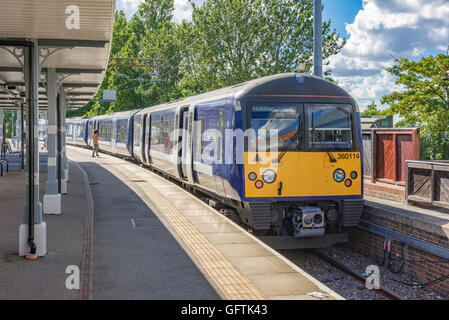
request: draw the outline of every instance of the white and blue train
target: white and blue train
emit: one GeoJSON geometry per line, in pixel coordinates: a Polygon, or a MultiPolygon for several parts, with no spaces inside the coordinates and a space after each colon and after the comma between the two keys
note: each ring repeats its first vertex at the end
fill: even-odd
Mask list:
{"type": "Polygon", "coordinates": [[[319,239],[331,235],[335,242],[344,241],[345,237],[334,237],[344,234],[344,228],[358,225],[363,206],[363,170],[360,115],[356,101],[345,91],[337,85],[317,77],[301,74],[280,74],[251,81],[238,85],[144,109],[87,118],[67,119],[67,143],[80,146],[87,146],[93,131],[98,128],[101,138],[99,150],[132,159],[182,183],[186,188],[200,191],[236,210],[242,222],[254,230],[267,235],[291,237],[299,239],[319,239]],[[253,141],[246,139],[243,148],[236,148],[236,138],[224,139],[226,130],[244,130],[277,129],[278,134],[267,139],[277,139],[279,150],[267,160],[266,152],[256,149],[260,136],[253,141]],[[205,161],[201,155],[212,141],[216,147],[211,149],[210,156],[217,160],[212,163],[205,161]],[[213,128],[218,134],[209,137],[204,133],[213,128]],[[221,161],[229,156],[232,161],[221,161]]]}

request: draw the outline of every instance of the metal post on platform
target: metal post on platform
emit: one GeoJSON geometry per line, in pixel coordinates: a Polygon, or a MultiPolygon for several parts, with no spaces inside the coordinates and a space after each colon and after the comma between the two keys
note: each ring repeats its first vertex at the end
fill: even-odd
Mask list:
{"type": "Polygon", "coordinates": [[[48,157],[48,178],[45,184],[45,194],[43,200],[43,214],[61,214],[61,195],[59,192],[57,174],[57,136],[56,138],[57,130],[57,80],[56,69],[49,67],[47,77],[47,86],[48,108],[48,127],[47,143],[48,157]]]}
{"type": "Polygon", "coordinates": [[[63,90],[62,86],[60,89],[57,97],[56,112],[57,140],[56,138],[57,150],[57,173],[58,189],[58,193],[62,195],[62,144],[61,123],[61,106],[62,102],[61,101],[62,97],[61,93],[63,90]]]}
{"type": "Polygon", "coordinates": [[[314,9],[314,75],[318,77],[323,77],[322,56],[322,0],[314,0],[315,4],[314,9]]]}
{"type": "Polygon", "coordinates": [[[64,90],[62,90],[61,95],[62,95],[61,114],[62,118],[61,120],[62,150],[62,176],[61,185],[62,193],[65,194],[67,193],[67,183],[69,179],[68,176],[68,165],[67,161],[66,142],[66,123],[67,103],[67,99],[64,90]]]}
{"type": "Polygon", "coordinates": [[[24,71],[26,87],[27,119],[27,137],[28,141],[27,146],[27,160],[26,164],[27,170],[27,202],[24,208],[23,224],[19,228],[19,256],[25,256],[29,259],[37,259],[38,256],[44,256],[46,253],[46,224],[42,220],[42,205],[39,201],[39,152],[38,129],[39,92],[38,94],[40,75],[39,50],[37,40],[33,40],[24,49],[24,71]],[[27,245],[29,246],[31,252],[27,253],[27,245]]]}
{"type": "MultiPolygon", "coordinates": [[[[19,123],[20,111],[18,110],[16,110],[16,114],[15,129],[15,138],[14,145],[17,150],[19,147],[19,132],[20,128],[19,127],[19,123]]],[[[17,105],[16,106],[17,108],[17,105]]]]}
{"type": "Polygon", "coordinates": [[[0,142],[1,154],[3,155],[4,150],[3,149],[3,144],[5,137],[3,135],[4,131],[3,124],[3,110],[4,109],[0,108],[0,142]]]}
{"type": "Polygon", "coordinates": [[[20,117],[21,115],[20,124],[20,137],[21,157],[21,169],[24,170],[25,168],[25,153],[24,128],[24,103],[25,102],[21,101],[21,108],[20,117]]]}

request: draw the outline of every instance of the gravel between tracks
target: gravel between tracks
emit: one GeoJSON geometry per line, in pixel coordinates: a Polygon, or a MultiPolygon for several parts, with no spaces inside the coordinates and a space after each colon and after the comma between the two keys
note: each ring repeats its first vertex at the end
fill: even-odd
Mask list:
{"type": "MultiPolygon", "coordinates": [[[[280,252],[293,262],[345,298],[351,300],[388,300],[388,298],[373,290],[368,290],[363,283],[328,263],[307,250],[281,250],[280,252]]],[[[381,286],[393,292],[406,300],[445,300],[431,290],[422,288],[416,288],[403,284],[397,282],[391,279],[400,280],[413,281],[409,277],[403,274],[397,275],[393,273],[385,267],[380,267],[381,279],[381,286]]],[[[334,247],[319,250],[324,254],[327,255],[348,267],[355,272],[364,273],[367,266],[372,265],[379,265],[381,261],[376,261],[369,257],[353,251],[345,246],[332,246],[334,247]]]]}

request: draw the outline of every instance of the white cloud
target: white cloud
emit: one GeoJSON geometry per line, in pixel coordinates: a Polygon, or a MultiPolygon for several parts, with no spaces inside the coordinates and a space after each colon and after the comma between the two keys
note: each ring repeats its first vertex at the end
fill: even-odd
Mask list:
{"type": "MultiPolygon", "coordinates": [[[[173,21],[179,24],[183,20],[191,20],[193,8],[189,1],[190,0],[174,0],[174,8],[175,6],[173,21]]],[[[128,16],[132,16],[136,12],[139,5],[141,4],[143,0],[117,0],[117,8],[123,8],[128,16]]],[[[193,0],[194,3],[198,5],[203,3],[206,0],[193,0]]]]}
{"type": "Polygon", "coordinates": [[[418,58],[430,50],[445,50],[449,44],[449,0],[364,0],[362,10],[360,10],[352,24],[347,25],[346,29],[349,35],[348,42],[339,55],[330,58],[331,68],[337,81],[355,97],[363,107],[373,100],[379,103],[382,96],[398,89],[394,85],[394,79],[389,73],[385,71],[385,67],[390,66],[395,58],[403,57],[418,58]]]}

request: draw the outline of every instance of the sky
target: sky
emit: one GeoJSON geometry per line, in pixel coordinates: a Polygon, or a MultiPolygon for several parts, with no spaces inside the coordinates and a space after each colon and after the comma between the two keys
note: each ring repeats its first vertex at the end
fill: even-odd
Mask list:
{"type": "MultiPolygon", "coordinates": [[[[433,55],[446,52],[449,45],[449,0],[322,0],[324,5],[323,20],[331,20],[333,26],[342,37],[347,38],[347,43],[339,54],[330,58],[329,61],[333,76],[343,88],[353,95],[363,110],[373,101],[380,105],[380,98],[394,90],[401,90],[395,84],[395,79],[384,69],[393,64],[394,58],[406,57],[415,60],[419,59],[423,56],[433,55]]],[[[191,18],[192,9],[188,0],[175,0],[175,8],[174,21],[178,22],[182,20],[191,18]]],[[[129,17],[134,13],[141,0],[117,0],[117,9],[123,9],[129,17]]],[[[198,5],[205,0],[193,0],[198,5]]]]}

